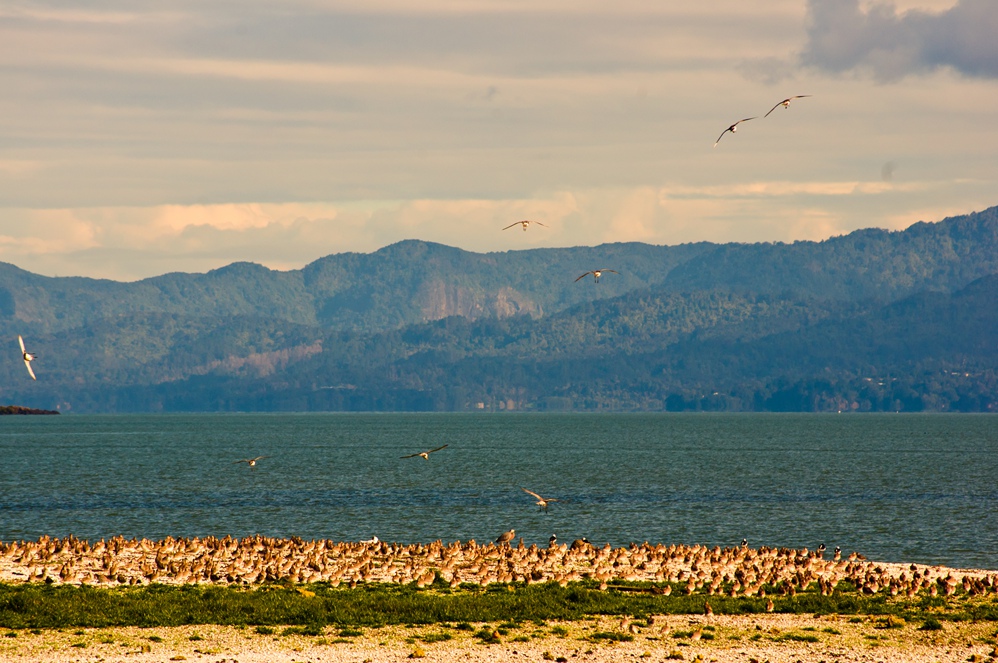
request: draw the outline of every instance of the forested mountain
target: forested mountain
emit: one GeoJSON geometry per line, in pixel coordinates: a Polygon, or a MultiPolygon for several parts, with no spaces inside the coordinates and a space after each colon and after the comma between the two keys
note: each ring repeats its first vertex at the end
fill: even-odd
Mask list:
{"type": "Polygon", "coordinates": [[[599,409],[624,410],[997,410],[998,400],[998,207],[977,214],[915,225],[902,232],[866,230],[816,243],[655,246],[628,244],[476,254],[436,244],[407,240],[371,254],[334,254],[293,272],[278,272],[240,262],[205,274],[170,274],[134,283],[36,276],[10,265],[0,265],[0,332],[11,340],[9,359],[1,364],[3,402],[68,411],[599,409]],[[15,344],[19,333],[41,357],[36,363],[37,383],[28,378],[15,344]],[[595,267],[616,269],[597,284],[573,279],[595,267]]]}

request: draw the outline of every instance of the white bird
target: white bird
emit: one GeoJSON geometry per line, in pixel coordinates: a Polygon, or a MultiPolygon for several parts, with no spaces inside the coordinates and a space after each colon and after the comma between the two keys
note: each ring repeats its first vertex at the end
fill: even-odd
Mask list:
{"type": "Polygon", "coordinates": [[[730,132],[735,133],[737,130],[737,125],[743,122],[748,121],[752,119],[756,119],[756,117],[752,117],[748,118],[745,118],[736,122],[723,131],[715,142],[714,147],[715,147],[723,137],[725,133],[730,132]]]}
{"type": "Polygon", "coordinates": [[[30,364],[30,362],[36,359],[37,355],[27,352],[21,335],[18,335],[18,340],[22,354],[22,358],[29,373],[32,379],[36,380],[36,377],[30,364]]]}
{"type": "Polygon", "coordinates": [[[429,450],[400,457],[401,458],[406,458],[421,457],[425,460],[428,460],[428,456],[432,453],[440,450],[446,448],[449,444],[445,444],[441,446],[430,450],[429,450]]]}
{"type": "Polygon", "coordinates": [[[375,535],[370,539],[361,541],[360,543],[371,544],[376,544],[380,542],[379,538],[375,535]]]}
{"type": "Polygon", "coordinates": [[[610,269],[598,269],[594,270],[588,271],[578,277],[574,282],[577,282],[591,273],[594,277],[594,282],[598,283],[602,274],[606,272],[617,274],[620,274],[614,270],[610,269]]]}
{"type": "Polygon", "coordinates": [[[522,225],[522,229],[525,231],[527,230],[529,225],[533,223],[544,227],[548,227],[546,225],[538,221],[523,220],[511,224],[503,229],[504,230],[511,228],[518,225],[522,225]]]}
{"type": "Polygon", "coordinates": [[[549,503],[558,501],[557,499],[549,498],[544,498],[536,493],[525,488],[522,488],[523,491],[534,497],[537,501],[537,505],[542,509],[546,510],[549,503]]]}
{"type": "Polygon", "coordinates": [[[812,96],[813,95],[798,95],[785,99],[775,105],[764,117],[765,118],[777,108],[782,105],[785,109],[789,107],[790,103],[795,99],[804,98],[812,96]]]}
{"type": "Polygon", "coordinates": [[[246,462],[250,468],[255,466],[259,460],[270,457],[268,456],[259,456],[249,459],[244,459],[233,462],[235,464],[246,462]]]}

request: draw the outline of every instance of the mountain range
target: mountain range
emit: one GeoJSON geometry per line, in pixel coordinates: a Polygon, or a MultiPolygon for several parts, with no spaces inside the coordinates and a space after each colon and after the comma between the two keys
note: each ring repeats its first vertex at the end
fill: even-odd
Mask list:
{"type": "Polygon", "coordinates": [[[326,256],[298,270],[276,271],[251,263],[237,263],[203,274],[174,273],[130,283],[75,277],[48,278],[0,262],[0,337],[11,339],[9,360],[1,363],[3,402],[70,412],[405,410],[868,410],[995,411],[998,402],[998,206],[973,214],[913,225],[903,231],[868,229],[818,242],[654,246],[640,243],[482,253],[414,240],[402,241],[370,254],[346,253],[326,256]],[[38,356],[35,383],[26,373],[15,341],[19,333],[38,356]],[[613,269],[599,281],[575,278],[592,269],[613,269]]]}

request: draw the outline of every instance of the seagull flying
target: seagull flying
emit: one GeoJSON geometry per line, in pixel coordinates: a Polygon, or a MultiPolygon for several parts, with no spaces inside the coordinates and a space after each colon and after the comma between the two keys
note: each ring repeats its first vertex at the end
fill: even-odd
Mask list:
{"type": "Polygon", "coordinates": [[[594,277],[594,282],[598,283],[602,274],[606,272],[617,274],[620,274],[614,270],[610,269],[598,269],[594,270],[588,271],[578,277],[574,282],[577,282],[585,277],[591,273],[594,277]]]}
{"type": "Polygon", "coordinates": [[[776,109],[780,106],[782,106],[786,109],[794,99],[805,98],[813,95],[797,95],[792,97],[785,99],[774,106],[764,117],[766,117],[776,109]]]}
{"type": "Polygon", "coordinates": [[[756,117],[751,117],[749,118],[745,118],[736,122],[723,131],[715,142],[714,147],[715,147],[723,137],[725,133],[730,132],[735,133],[737,130],[737,125],[741,123],[752,119],[756,119],[756,117]]]}
{"type": "Polygon", "coordinates": [[[511,224],[503,229],[504,230],[511,228],[518,225],[522,225],[523,232],[527,230],[529,225],[533,223],[544,227],[548,227],[546,225],[538,221],[522,220],[511,224]]]}
{"type": "Polygon", "coordinates": [[[546,510],[550,502],[557,502],[557,499],[549,498],[544,498],[536,493],[525,488],[522,488],[523,491],[534,497],[537,501],[537,505],[542,509],[546,510]]]}
{"type": "Polygon", "coordinates": [[[258,461],[264,458],[268,458],[269,456],[264,455],[262,456],[258,456],[254,458],[248,459],[244,459],[236,461],[232,464],[244,463],[243,462],[247,463],[249,467],[255,467],[258,461]]]}
{"type": "Polygon", "coordinates": [[[28,372],[32,379],[36,380],[36,377],[30,364],[30,362],[37,358],[37,355],[27,352],[22,337],[18,334],[18,339],[20,347],[22,353],[22,357],[28,372]]]}
{"type": "Polygon", "coordinates": [[[399,458],[406,458],[421,457],[425,460],[429,460],[428,459],[429,454],[440,450],[446,448],[449,444],[445,444],[441,446],[436,448],[421,452],[403,456],[399,458]]]}

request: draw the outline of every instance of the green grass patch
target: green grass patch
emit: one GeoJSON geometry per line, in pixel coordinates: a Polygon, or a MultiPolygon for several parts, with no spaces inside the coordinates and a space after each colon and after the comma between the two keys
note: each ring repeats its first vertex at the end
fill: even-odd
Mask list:
{"type": "Polygon", "coordinates": [[[623,633],[607,631],[600,632],[596,632],[588,636],[588,639],[595,641],[628,642],[632,642],[634,640],[634,636],[628,633],[623,633]]]}
{"type": "MultiPolygon", "coordinates": [[[[557,621],[576,622],[603,616],[666,614],[703,614],[705,594],[666,596],[652,592],[600,591],[595,583],[586,581],[562,587],[556,584],[490,586],[486,592],[480,588],[456,589],[443,594],[438,587],[418,590],[411,586],[365,583],[352,589],[320,583],[305,585],[267,585],[256,587],[189,585],[185,586],[99,587],[36,584],[0,585],[0,629],[100,628],[126,626],[150,627],[207,624],[260,627],[299,626],[379,627],[385,625],[455,624],[458,630],[475,630],[472,624],[499,623],[504,631],[520,628],[523,623],[557,621]]],[[[850,621],[863,622],[867,616],[925,623],[928,619],[998,621],[998,598],[988,596],[968,601],[922,596],[913,599],[890,597],[885,593],[866,596],[848,588],[825,598],[814,590],[774,599],[779,613],[855,615],[850,621]]],[[[766,598],[711,596],[709,600],[715,614],[764,614],[766,598]]],[[[567,635],[567,631],[558,625],[550,630],[554,635],[567,635]]]]}
{"type": "Polygon", "coordinates": [[[453,637],[450,633],[444,632],[438,632],[421,635],[419,639],[423,641],[424,643],[429,644],[451,640],[453,637]]]}
{"type": "Polygon", "coordinates": [[[787,633],[782,635],[781,635],[775,639],[776,641],[795,642],[815,643],[820,642],[820,638],[817,636],[812,634],[798,633],[787,633]]]}

